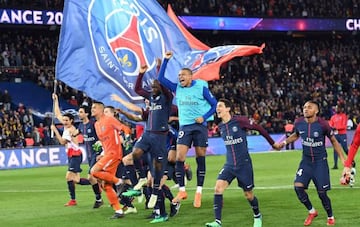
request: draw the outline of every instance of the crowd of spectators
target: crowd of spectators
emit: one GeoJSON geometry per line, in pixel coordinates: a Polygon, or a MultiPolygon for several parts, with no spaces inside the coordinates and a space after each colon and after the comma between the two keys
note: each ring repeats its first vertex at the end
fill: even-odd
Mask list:
{"type": "Polygon", "coordinates": [[[8,97],[11,101],[11,97],[6,90],[0,92],[0,148],[20,148],[34,146],[39,146],[48,145],[51,143],[49,130],[51,122],[51,118],[47,117],[43,119],[37,124],[35,124],[34,117],[31,108],[27,108],[20,102],[17,107],[12,107],[15,105],[9,105],[4,101],[8,97]]]}
{"type": "Polygon", "coordinates": [[[162,0],[158,1],[165,7],[169,4],[171,4],[175,12],[179,15],[193,14],[200,15],[205,15],[230,16],[264,17],[351,17],[360,15],[359,6],[359,0],[318,0],[314,1],[308,0],[233,0],[168,0],[170,1],[162,0]]]}
{"type": "MultiPolygon", "coordinates": [[[[321,115],[328,120],[334,112],[335,106],[339,104],[345,106],[345,111],[353,123],[354,128],[360,121],[359,104],[360,72],[358,68],[360,55],[359,36],[350,34],[342,37],[335,36],[331,37],[314,36],[310,38],[264,37],[258,40],[245,40],[235,36],[228,36],[224,35],[211,35],[201,39],[210,46],[216,46],[230,44],[256,44],[267,43],[263,54],[233,59],[222,67],[220,80],[208,82],[210,89],[217,98],[228,97],[234,104],[236,113],[250,117],[263,126],[271,133],[284,133],[283,127],[286,120],[292,120],[301,115],[303,103],[309,99],[317,100],[321,106],[321,115]]],[[[58,31],[27,30],[3,29],[0,35],[0,73],[4,79],[8,75],[16,74],[26,80],[30,80],[53,92],[54,80],[54,67],[55,63],[58,37],[58,31]]],[[[273,8],[273,16],[299,16],[303,9],[307,9],[309,17],[315,15],[321,17],[333,16],[342,17],[357,14],[358,1],[309,1],[305,0],[273,1],[195,1],[186,0],[174,1],[159,1],[165,7],[167,3],[171,3],[177,13],[234,15],[257,16],[266,15],[268,9],[273,8]],[[243,14],[238,14],[233,5],[244,7],[243,14]]],[[[26,115],[31,115],[31,109],[18,104],[12,103],[17,107],[10,109],[11,97],[3,90],[0,96],[0,135],[2,147],[9,147],[10,141],[12,146],[45,145],[49,143],[48,136],[49,121],[29,125],[26,115]]],[[[57,89],[59,96],[65,99],[74,106],[85,105],[91,105],[91,98],[58,80],[57,89]]],[[[60,7],[62,1],[22,1],[0,0],[1,5],[10,6],[27,2],[30,6],[48,4],[50,8],[56,5],[60,7]]],[[[209,126],[209,136],[218,136],[217,124],[212,122],[209,126]]]]}

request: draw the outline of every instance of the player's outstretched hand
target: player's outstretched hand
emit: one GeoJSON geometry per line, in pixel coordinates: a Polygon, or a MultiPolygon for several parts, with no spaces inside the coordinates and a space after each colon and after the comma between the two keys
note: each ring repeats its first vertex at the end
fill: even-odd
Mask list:
{"type": "Polygon", "coordinates": [[[111,100],[119,102],[123,101],[122,100],[119,96],[115,94],[111,94],[111,100]]]}
{"type": "Polygon", "coordinates": [[[344,167],[340,180],[340,184],[344,185],[348,185],[350,181],[350,178],[351,172],[349,167],[344,167]]]}

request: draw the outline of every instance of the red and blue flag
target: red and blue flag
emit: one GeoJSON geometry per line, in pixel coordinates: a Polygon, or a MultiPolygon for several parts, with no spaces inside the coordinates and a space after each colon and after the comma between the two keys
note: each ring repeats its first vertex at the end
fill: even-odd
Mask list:
{"type": "Polygon", "coordinates": [[[194,37],[183,27],[170,9],[169,16],[156,0],[85,0],[81,1],[75,0],[65,0],[63,15],[64,16],[60,34],[56,67],[56,77],[71,87],[87,93],[91,98],[101,101],[108,105],[114,105],[110,98],[110,94],[116,94],[125,99],[134,103],[142,103],[143,99],[135,93],[134,86],[140,67],[145,64],[149,66],[144,78],[144,87],[149,88],[152,81],[157,75],[156,59],[164,56],[166,51],[172,50],[173,56],[167,67],[165,77],[176,83],[179,69],[186,67],[193,70],[195,78],[200,78],[206,80],[212,80],[219,79],[219,71],[220,65],[234,57],[261,53],[264,46],[229,45],[210,48],[194,37]]]}

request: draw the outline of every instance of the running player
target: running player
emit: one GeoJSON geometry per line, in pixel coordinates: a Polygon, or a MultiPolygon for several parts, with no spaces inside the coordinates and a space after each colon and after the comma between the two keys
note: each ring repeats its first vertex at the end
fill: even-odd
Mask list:
{"type": "Polygon", "coordinates": [[[215,187],[214,204],[214,210],[215,220],[216,221],[204,224],[208,227],[221,227],[221,219],[223,200],[223,194],[225,190],[236,177],[238,182],[238,186],[242,188],[245,196],[249,203],[254,213],[254,227],[262,227],[262,217],[259,209],[258,198],[253,194],[254,182],[254,177],[252,163],[247,144],[247,130],[257,130],[267,141],[271,146],[275,143],[265,129],[251,121],[247,117],[239,116],[233,116],[234,111],[231,102],[226,99],[220,99],[217,104],[217,108],[216,109],[217,115],[222,121],[219,125],[220,133],[225,143],[227,152],[226,157],[226,161],[218,176],[215,187]]]}
{"type": "Polygon", "coordinates": [[[74,125],[74,116],[70,113],[66,113],[62,116],[59,106],[58,96],[54,93],[52,96],[54,103],[54,113],[57,119],[63,124],[64,128],[63,134],[61,136],[58,130],[54,124],[51,125],[51,130],[55,133],[56,137],[60,144],[65,145],[66,152],[68,157],[68,170],[66,174],[66,177],[68,188],[70,195],[70,199],[64,206],[73,206],[77,205],[75,190],[75,184],[80,182],[80,174],[82,171],[81,167],[82,159],[82,152],[79,147],[77,131],[74,125]]]}
{"type": "Polygon", "coordinates": [[[108,199],[112,207],[115,211],[115,214],[110,218],[115,219],[120,218],[124,216],[124,213],[121,207],[116,194],[113,188],[113,184],[115,184],[119,192],[121,185],[121,180],[115,176],[116,172],[118,166],[121,161],[123,155],[121,146],[119,136],[120,131],[124,131],[126,134],[130,134],[131,132],[130,128],[122,124],[116,119],[114,117],[106,116],[104,113],[104,104],[100,102],[93,102],[91,112],[93,117],[97,120],[95,124],[96,132],[100,141],[102,145],[104,154],[99,161],[95,164],[91,170],[91,174],[95,177],[99,179],[104,181],[104,189],[106,193],[108,199]]]}
{"type": "Polygon", "coordinates": [[[98,140],[94,125],[95,123],[94,119],[89,118],[90,112],[90,108],[86,106],[80,106],[78,113],[81,122],[78,126],[78,134],[83,134],[85,148],[87,155],[89,167],[88,180],[80,178],[80,184],[91,184],[95,195],[95,202],[92,208],[98,208],[103,205],[103,201],[101,195],[100,185],[98,183],[97,179],[93,177],[90,173],[91,168],[95,165],[97,156],[99,153],[94,150],[94,145],[98,140]]]}

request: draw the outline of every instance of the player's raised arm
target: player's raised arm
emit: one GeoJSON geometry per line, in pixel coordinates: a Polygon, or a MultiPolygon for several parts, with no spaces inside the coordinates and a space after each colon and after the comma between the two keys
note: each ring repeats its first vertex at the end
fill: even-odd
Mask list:
{"type": "Polygon", "coordinates": [[[62,114],[61,113],[59,105],[58,96],[54,93],[53,92],[52,97],[54,103],[53,105],[54,109],[53,109],[55,117],[63,124],[62,114]]]}
{"type": "Polygon", "coordinates": [[[142,84],[143,77],[145,73],[148,68],[147,64],[140,67],[140,69],[139,74],[135,84],[135,92],[139,95],[145,98],[145,99],[149,99],[151,94],[151,93],[143,89],[142,84]]]}
{"type": "Polygon", "coordinates": [[[111,100],[118,102],[124,106],[128,109],[134,112],[139,113],[141,114],[142,112],[142,108],[132,103],[126,101],[117,95],[116,94],[112,94],[111,96],[111,100]]]}
{"type": "Polygon", "coordinates": [[[139,114],[137,115],[126,111],[121,109],[117,109],[118,112],[123,115],[130,120],[138,122],[144,121],[144,120],[142,116],[144,114],[139,115],[139,114]]]}
{"type": "Polygon", "coordinates": [[[175,92],[176,90],[177,84],[172,82],[169,80],[165,78],[165,73],[166,67],[170,58],[171,58],[173,54],[170,50],[169,52],[166,52],[164,60],[161,65],[160,70],[158,75],[158,79],[160,83],[169,89],[170,91],[175,92]]]}

